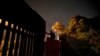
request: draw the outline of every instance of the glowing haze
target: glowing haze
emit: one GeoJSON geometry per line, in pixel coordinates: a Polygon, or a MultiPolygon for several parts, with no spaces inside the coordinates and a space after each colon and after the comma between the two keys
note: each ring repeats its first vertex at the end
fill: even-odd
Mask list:
{"type": "Polygon", "coordinates": [[[99,14],[98,9],[99,11],[98,7],[100,6],[95,6],[98,4],[94,3],[99,1],[94,1],[96,2],[89,0],[91,1],[87,0],[25,0],[30,6],[33,10],[37,11],[37,13],[39,13],[41,17],[43,17],[44,20],[46,20],[46,27],[47,33],[51,28],[51,26],[55,23],[53,22],[59,21],[63,23],[65,26],[67,24],[67,20],[71,17],[77,15],[85,16],[86,17],[91,18],[95,16],[98,16],[99,14]]]}

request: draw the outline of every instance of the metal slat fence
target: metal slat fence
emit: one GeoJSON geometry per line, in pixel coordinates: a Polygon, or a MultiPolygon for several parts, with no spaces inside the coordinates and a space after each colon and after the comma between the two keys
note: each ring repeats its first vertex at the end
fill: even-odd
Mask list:
{"type": "Polygon", "coordinates": [[[6,20],[0,19],[0,56],[33,56],[33,52],[34,38],[34,32],[29,31],[29,30],[22,27],[14,24],[15,23],[11,23],[11,22],[6,20]]]}

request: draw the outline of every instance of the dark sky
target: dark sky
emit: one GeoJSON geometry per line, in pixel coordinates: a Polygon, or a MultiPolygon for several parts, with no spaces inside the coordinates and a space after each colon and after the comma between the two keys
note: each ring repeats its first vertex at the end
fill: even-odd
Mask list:
{"type": "Polygon", "coordinates": [[[84,16],[88,18],[92,18],[92,17],[100,15],[98,14],[98,12],[99,14],[98,9],[99,11],[98,6],[95,6],[99,4],[94,3],[98,1],[95,1],[95,2],[91,0],[90,1],[88,0],[25,0],[32,8],[33,10],[37,11],[37,14],[38,12],[40,16],[43,17],[43,18],[46,22],[46,30],[49,31],[50,30],[53,23],[57,21],[59,21],[63,23],[65,25],[66,25],[69,18],[73,16],[78,15],[84,16]]]}

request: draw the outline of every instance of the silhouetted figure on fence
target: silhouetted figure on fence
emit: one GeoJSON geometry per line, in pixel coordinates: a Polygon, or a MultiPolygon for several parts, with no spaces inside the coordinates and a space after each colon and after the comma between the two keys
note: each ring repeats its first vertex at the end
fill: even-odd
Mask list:
{"type": "Polygon", "coordinates": [[[51,29],[50,31],[50,35],[51,39],[55,39],[55,34],[51,29]]]}
{"type": "Polygon", "coordinates": [[[46,33],[51,36],[49,37],[51,38],[47,37],[45,48],[45,56],[61,56],[59,55],[60,53],[59,52],[60,48],[59,50],[60,46],[60,42],[57,40],[55,40],[55,33],[51,30],[50,29],[50,33],[46,33]]]}
{"type": "Polygon", "coordinates": [[[55,33],[51,30],[50,29],[50,33],[45,32],[47,33],[46,34],[50,36],[50,39],[54,40],[55,38],[55,33]]]}

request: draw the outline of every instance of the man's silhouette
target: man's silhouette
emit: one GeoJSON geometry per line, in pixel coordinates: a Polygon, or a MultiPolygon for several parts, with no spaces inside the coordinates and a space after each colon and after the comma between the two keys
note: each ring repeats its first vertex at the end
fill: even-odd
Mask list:
{"type": "Polygon", "coordinates": [[[59,52],[60,48],[59,50],[60,46],[59,47],[60,43],[58,40],[55,40],[55,33],[51,30],[49,31],[51,32],[46,34],[50,35],[50,38],[47,38],[46,44],[45,47],[45,56],[59,56],[60,53],[59,52]]]}

